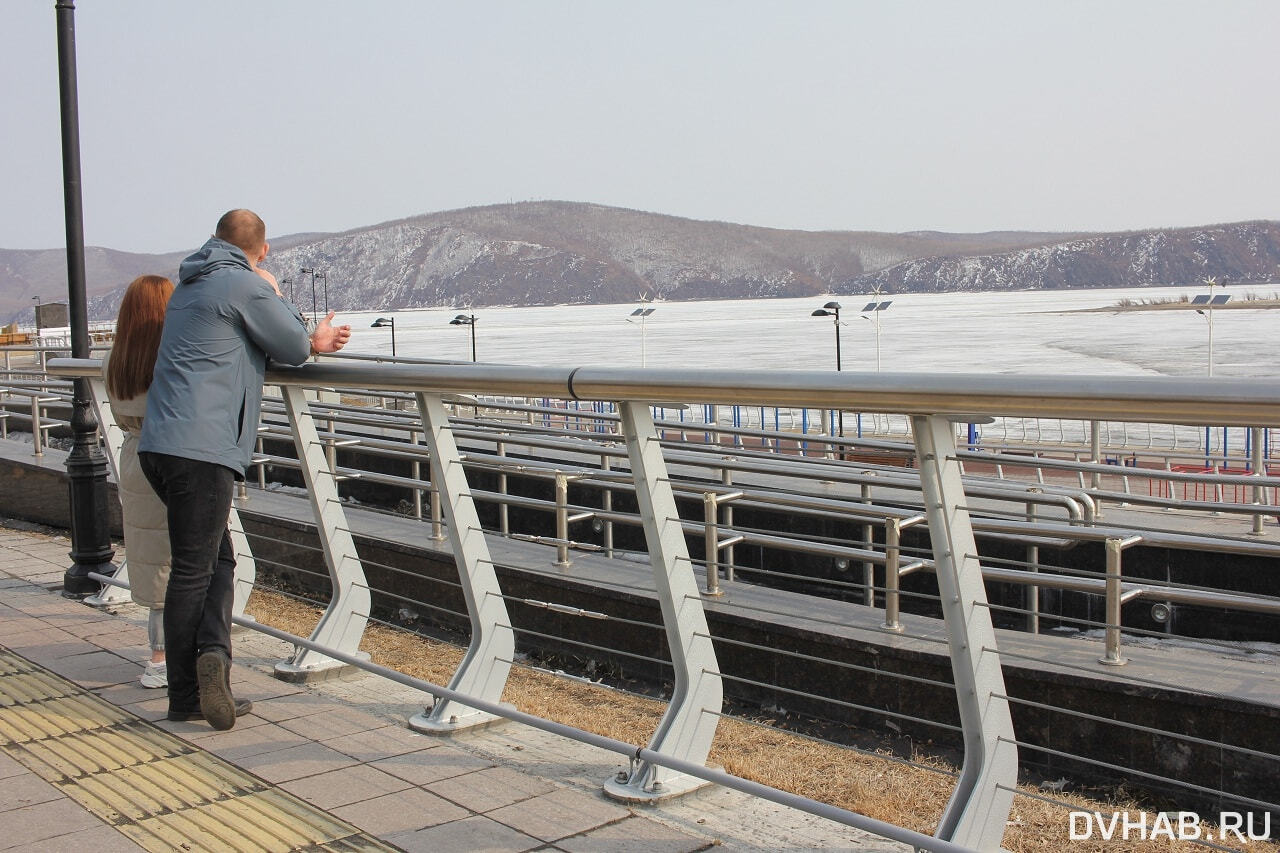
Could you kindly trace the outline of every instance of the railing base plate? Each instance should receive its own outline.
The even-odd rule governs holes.
[[[681,774],[657,784],[652,788],[645,788],[642,780],[632,782],[613,779],[606,781],[603,786],[604,795],[616,801],[629,803],[654,805],[690,794],[714,784],[698,778]]]
[[[479,711],[471,711],[461,714],[451,714],[447,720],[437,720],[432,712],[425,711],[409,718],[408,723],[409,728],[420,733],[438,736],[445,736],[464,731],[494,727],[509,722],[506,718]],[[502,703],[505,707],[516,708],[507,703]]]
[[[278,679],[287,683],[302,684],[313,683],[335,679],[360,671],[358,667],[337,661],[330,661],[308,666],[298,666],[286,661],[275,663],[273,675]],[[361,652],[356,655],[364,659],[369,659],[369,654]]]

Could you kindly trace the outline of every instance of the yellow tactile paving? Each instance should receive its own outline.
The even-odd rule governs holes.
[[[214,851],[284,851],[296,849],[346,851],[395,849],[318,809],[136,717],[0,646],[0,749],[148,851],[195,849]]]

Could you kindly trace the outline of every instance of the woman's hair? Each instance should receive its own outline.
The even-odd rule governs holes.
[[[115,399],[128,400],[145,392],[150,386],[160,341],[166,307],[174,288],[170,280],[162,276],[145,275],[137,278],[129,285],[121,302],[116,325],[115,337],[108,364],[106,382],[109,395]]]

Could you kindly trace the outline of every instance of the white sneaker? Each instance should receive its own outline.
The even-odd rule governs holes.
[[[157,663],[148,662],[144,672],[140,678],[141,685],[146,688],[162,688],[167,687],[167,665],[165,662]]]

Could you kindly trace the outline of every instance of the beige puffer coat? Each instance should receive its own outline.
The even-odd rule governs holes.
[[[147,394],[143,394],[128,400],[111,400],[111,408],[116,421],[126,433],[118,461],[119,469],[119,492],[122,505],[124,534],[128,573],[133,601],[143,606],[154,609],[163,608],[170,571],[170,548],[165,507],[145,477],[138,460],[137,443],[146,409]]]

